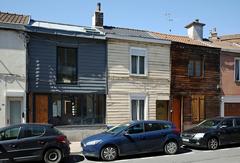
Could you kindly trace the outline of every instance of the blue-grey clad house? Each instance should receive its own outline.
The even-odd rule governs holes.
[[[29,122],[46,123],[51,123],[57,125],[68,125],[101,124],[105,124],[106,100],[106,65],[107,60],[106,53],[106,40],[103,32],[93,27],[86,27],[40,21],[31,20],[28,30],[29,41],[28,46],[28,112]]]

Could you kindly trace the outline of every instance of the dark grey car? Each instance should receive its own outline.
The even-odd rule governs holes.
[[[59,131],[51,125],[47,124],[18,124],[20,125],[15,125],[3,128],[0,129],[0,160],[23,161],[32,161],[43,160],[47,163],[57,163],[61,161],[65,157],[69,155],[70,151],[69,142],[66,136]]]
[[[216,117],[218,118],[209,119],[204,121],[195,127],[184,131],[182,133],[182,138],[183,144],[188,146],[203,147],[214,150],[218,148],[221,145],[225,145],[237,143],[240,143],[240,117]]]

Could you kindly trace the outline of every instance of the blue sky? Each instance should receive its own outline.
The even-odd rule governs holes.
[[[104,24],[106,25],[141,29],[155,31],[163,33],[168,33],[182,35],[186,35],[187,33],[184,26],[196,19],[200,19],[200,22],[207,24],[204,28],[204,36],[209,37],[209,32],[212,28],[216,27],[219,35],[240,33],[240,0],[1,0],[0,11],[5,12],[9,12],[30,15],[32,19],[63,23],[80,25],[85,26],[91,26],[91,18],[96,7],[97,2],[101,2],[102,6],[102,10],[104,13]]]

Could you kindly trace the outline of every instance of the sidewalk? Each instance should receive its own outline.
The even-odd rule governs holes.
[[[70,146],[71,152],[72,153],[80,153],[82,150],[80,143],[81,142],[71,142]]]

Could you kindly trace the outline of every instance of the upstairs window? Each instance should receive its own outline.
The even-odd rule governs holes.
[[[77,82],[77,50],[76,48],[72,48],[58,47],[57,50],[57,83],[61,83],[66,84],[64,83],[72,84],[76,84]]]
[[[235,59],[235,81],[240,82],[240,58],[236,58],[238,59]]]
[[[132,75],[146,75],[147,71],[146,66],[147,68],[146,55],[146,49],[142,48],[132,48],[134,47],[130,48],[130,66],[131,70],[130,71]]]
[[[188,66],[188,76],[191,77],[198,77],[198,78],[202,77],[204,73],[203,70],[203,64],[201,60],[190,60]]]

